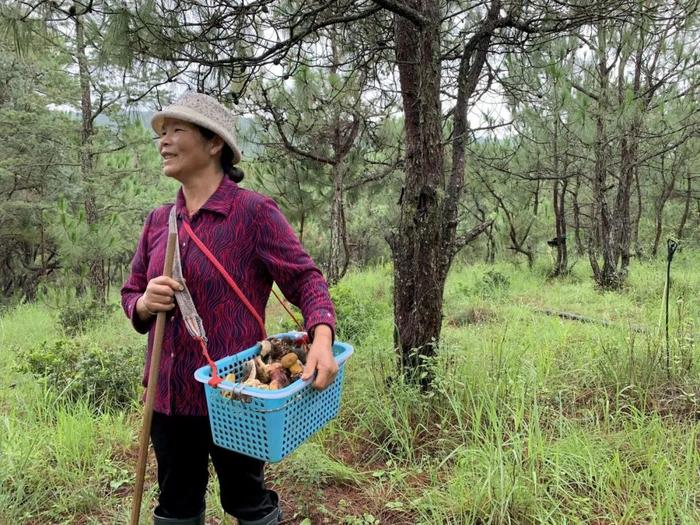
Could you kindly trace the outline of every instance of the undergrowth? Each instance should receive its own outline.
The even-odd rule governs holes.
[[[629,284],[621,293],[600,293],[581,269],[558,281],[522,267],[476,265],[453,270],[446,287],[443,332],[436,356],[430,363],[436,381],[423,393],[401,378],[393,349],[390,272],[386,267],[350,274],[332,290],[339,317],[337,338],[353,343],[356,352],[347,365],[341,414],[290,457],[269,469],[270,482],[281,494],[293,523],[401,524],[700,523],[700,487],[698,445],[699,386],[696,341],[698,301],[691,290],[699,288],[700,274],[680,256],[677,264],[687,270],[672,288],[668,347],[659,320],[664,273],[661,261],[634,265]],[[136,392],[129,392],[130,403],[94,403],[99,396],[86,391],[75,395],[58,380],[37,380],[59,370],[68,378],[69,368],[57,361],[51,371],[39,370],[42,352],[55,353],[60,346],[90,345],[123,350],[140,363],[144,341],[117,312],[97,327],[88,325],[75,336],[62,330],[56,314],[39,305],[24,305],[5,313],[0,321],[2,349],[0,364],[3,380],[0,390],[0,523],[125,523],[128,512],[140,415]],[[208,514],[213,523],[223,519],[215,483],[210,484]],[[578,314],[595,321],[585,323],[542,314],[544,308]],[[289,328],[276,306],[268,314],[270,332]],[[144,501],[144,524],[155,493],[151,472]],[[107,378],[117,373],[115,362],[103,361]],[[139,365],[126,375],[140,380]]]

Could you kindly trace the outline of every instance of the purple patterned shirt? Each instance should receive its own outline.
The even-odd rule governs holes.
[[[197,235],[226,269],[263,319],[273,280],[277,283],[287,299],[300,308],[304,318],[306,330],[311,334],[317,324],[327,324],[335,332],[335,313],[324,277],[304,249],[285,218],[272,199],[242,188],[225,177],[218,189],[192,217],[188,216],[182,191],[178,192],[176,206],[178,222],[187,221]],[[249,348],[262,338],[259,325],[213,265],[191,240],[183,228],[178,227],[183,274],[206,331],[210,356],[216,360]],[[178,310],[168,312],[162,348],[159,378],[154,410],[166,414],[191,415],[207,415],[204,387],[192,377],[196,369],[206,364],[198,342],[189,335]],[[135,312],[136,302],[145,291],[148,281],[162,274],[164,263],[170,205],[166,205],[149,212],[132,263],[131,273],[121,290],[123,308],[137,332],[148,333],[148,349],[142,384],[146,386],[155,328],[154,317],[143,323]]]

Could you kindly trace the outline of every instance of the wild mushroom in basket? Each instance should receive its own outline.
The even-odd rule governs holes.
[[[261,351],[259,355],[245,363],[241,377],[242,385],[267,390],[274,390],[284,388],[301,377],[308,350],[308,345],[300,341],[271,337],[261,342]],[[221,392],[224,397],[231,398],[226,392]]]

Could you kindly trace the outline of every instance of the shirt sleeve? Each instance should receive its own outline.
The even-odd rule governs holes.
[[[122,306],[127,316],[131,321],[134,328],[139,333],[144,334],[148,332],[152,326],[154,317],[145,321],[141,320],[136,312],[136,304],[139,298],[144,294],[148,281],[147,275],[148,263],[148,234],[152,217],[152,211],[146,219],[145,224],[134,255],[131,266],[131,272],[121,289],[121,294]]]
[[[256,247],[258,256],[287,299],[300,309],[303,315],[307,332],[313,335],[314,328],[320,324],[327,324],[331,329],[335,339],[335,310],[329,294],[327,282],[311,258],[306,252],[286,219],[272,199],[266,198],[258,205],[255,219],[257,232]]]

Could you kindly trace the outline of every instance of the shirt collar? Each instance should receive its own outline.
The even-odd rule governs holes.
[[[227,217],[230,211],[233,195],[239,186],[225,175],[217,189],[202,206],[199,210],[207,210]],[[178,218],[187,216],[187,212],[186,205],[182,188],[178,190],[176,201],[176,207]]]

